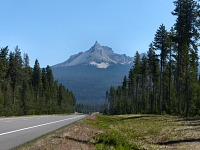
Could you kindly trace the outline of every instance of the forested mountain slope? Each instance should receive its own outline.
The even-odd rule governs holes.
[[[100,69],[90,65],[75,65],[77,66],[63,67],[54,67],[52,68],[54,76],[59,80],[59,82],[68,87],[75,94],[77,101],[77,103],[96,104],[101,104],[105,102],[105,101],[106,95],[105,97],[106,92],[111,85],[115,86],[116,87],[122,83],[122,80],[125,75],[127,75],[132,65],[112,65],[105,69]]]

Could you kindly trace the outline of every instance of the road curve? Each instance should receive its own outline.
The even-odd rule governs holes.
[[[86,117],[86,115],[68,115],[64,116],[56,115],[48,115],[46,116],[41,116],[21,117],[1,118],[0,119],[0,150],[6,150],[11,149],[36,138],[55,130]]]

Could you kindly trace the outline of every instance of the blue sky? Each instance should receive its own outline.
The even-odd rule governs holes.
[[[8,46],[11,51],[18,45],[22,53],[28,53],[30,60],[30,65],[33,66],[35,59],[38,59],[41,67],[45,67],[48,65],[53,65],[67,60],[70,56],[79,52],[88,50],[95,42],[96,40],[102,45],[111,47],[116,53],[129,55],[133,57],[136,51],[142,52],[146,52],[150,43],[153,39],[156,31],[162,23],[169,29],[175,22],[175,17],[170,14],[174,9],[173,0],[1,0],[0,5],[0,16],[1,20],[0,27],[0,47]]]

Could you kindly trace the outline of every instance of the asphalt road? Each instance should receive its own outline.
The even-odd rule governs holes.
[[[0,119],[0,150],[6,150],[11,149],[36,138],[55,130],[67,125],[71,123],[79,120],[87,116],[85,115],[70,115],[62,116],[52,115],[54,116],[49,115],[47,116],[42,116],[22,117],[1,118]]]

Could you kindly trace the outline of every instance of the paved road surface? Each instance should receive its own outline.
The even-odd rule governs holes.
[[[32,140],[40,136],[45,134],[74,122],[86,117],[86,115],[77,115],[59,116],[55,115],[51,116],[50,115],[48,116],[40,116],[24,117],[0,118],[0,150],[5,150],[10,149]]]

